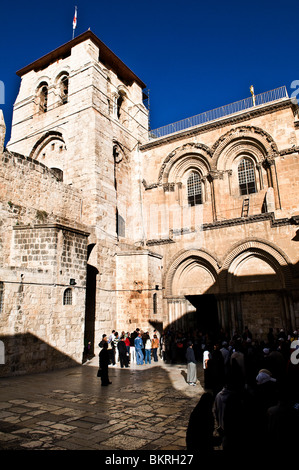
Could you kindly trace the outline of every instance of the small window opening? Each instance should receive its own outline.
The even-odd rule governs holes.
[[[153,313],[156,314],[157,314],[157,295],[155,292],[153,295]]]
[[[4,297],[4,287],[3,282],[0,282],[0,313],[4,312],[3,311]]]
[[[58,168],[52,167],[51,169],[58,181],[62,182],[63,180],[63,170],[62,170]]]
[[[123,96],[121,94],[117,100],[117,115],[118,119],[120,119],[122,114],[122,107],[124,100]]]
[[[48,88],[47,84],[43,84],[40,86],[39,97],[39,109],[41,113],[43,113],[47,112],[48,100]]]
[[[67,76],[63,76],[60,81],[60,95],[62,104],[66,104],[68,101],[68,78]]]
[[[67,288],[64,292],[63,299],[63,305],[72,305],[72,290],[71,288]]]

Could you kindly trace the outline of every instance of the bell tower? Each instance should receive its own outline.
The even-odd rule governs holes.
[[[109,220],[111,214],[115,212],[117,199],[115,179],[117,175],[115,168],[119,161],[125,174],[126,184],[118,183],[119,200],[131,197],[130,181],[134,170],[131,166],[132,151],[140,143],[144,143],[147,138],[148,122],[148,112],[143,103],[143,91],[145,84],[103,43],[90,30],[74,39],[17,72],[21,79],[20,89],[14,107],[11,138],[8,144],[8,149],[34,159],[56,171],[57,175],[64,183],[81,189],[84,196],[83,221],[89,225],[96,225],[100,221],[101,228],[115,234],[115,219]],[[120,156],[115,160],[115,148]]]
[[[11,138],[8,144],[8,149],[37,161],[51,169],[62,185],[68,185],[80,190],[82,195],[81,221],[89,232],[88,267],[88,278],[87,294],[94,299],[88,303],[85,325],[95,325],[95,331],[111,327],[116,308],[116,253],[124,246],[134,246],[136,227],[140,225],[139,156],[139,145],[146,143],[148,136],[148,111],[143,102],[145,85],[92,31],[88,31],[16,72],[21,79],[20,89],[14,107]]]

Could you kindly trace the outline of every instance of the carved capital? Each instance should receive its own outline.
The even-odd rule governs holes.
[[[271,167],[275,162],[275,158],[272,156],[268,156],[266,157],[265,157],[263,161],[263,165],[266,167]]]
[[[222,179],[223,179],[223,171],[213,170],[211,170],[208,175],[211,180]]]

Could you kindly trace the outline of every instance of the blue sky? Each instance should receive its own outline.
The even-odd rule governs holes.
[[[3,110],[7,128],[7,141],[10,135],[12,108],[21,82],[14,72],[70,40],[72,36],[72,22],[75,4],[78,8],[78,22],[75,35],[79,35],[90,28],[110,49],[146,83],[150,91],[150,106],[151,128],[156,128],[250,96],[249,86],[253,83],[256,94],[285,85],[291,95],[294,91],[294,81],[299,80],[298,57],[298,28],[299,0],[291,0],[287,2],[262,0],[243,1],[169,0],[154,0],[150,2],[113,0],[109,2],[100,0],[54,0],[45,3],[35,0],[27,2],[16,0],[12,2],[0,0],[1,14],[0,43],[0,79],[5,85],[5,103],[0,105]]]

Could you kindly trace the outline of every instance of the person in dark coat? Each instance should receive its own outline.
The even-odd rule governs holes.
[[[197,376],[196,361],[194,352],[193,348],[193,344],[190,340],[188,343],[188,347],[186,351],[187,369],[187,383],[190,385],[194,385],[195,387],[197,380]]]
[[[205,392],[201,397],[199,401],[191,413],[186,434],[186,441],[187,451],[199,455],[211,453],[214,449],[214,445],[218,445],[217,437],[213,436],[215,423],[213,411],[213,405],[214,399],[211,393]]]
[[[109,381],[108,371],[108,367],[110,363],[110,357],[108,351],[108,343],[105,342],[101,351],[99,355],[99,366],[101,370],[101,385],[104,386],[108,386],[106,385],[113,383]]]
[[[222,354],[220,350],[220,346],[217,342],[214,346],[214,350],[211,354],[211,359],[208,364],[210,369],[210,376],[213,393],[215,397],[219,391],[223,388],[224,384],[225,372],[224,359]]]
[[[119,353],[119,358],[121,367],[122,369],[125,365],[126,369],[128,366],[128,361],[127,348],[125,342],[125,338],[123,335],[117,345],[117,346]]]

